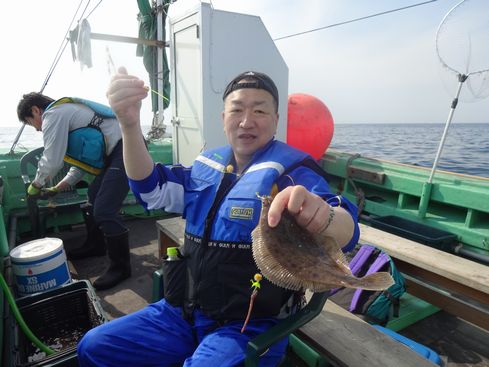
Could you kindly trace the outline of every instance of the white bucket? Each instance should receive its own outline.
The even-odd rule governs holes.
[[[11,262],[19,296],[24,296],[49,290],[71,282],[71,278],[64,249],[62,240],[57,238],[44,238],[30,241],[16,247],[10,251]]]

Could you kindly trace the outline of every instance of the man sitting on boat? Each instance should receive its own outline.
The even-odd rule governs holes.
[[[83,247],[68,252],[69,259],[77,259],[108,254],[110,265],[104,274],[95,280],[94,287],[99,290],[111,288],[131,275],[129,244],[129,232],[119,215],[122,204],[129,190],[122,154],[121,130],[114,114],[109,107],[83,99],[66,97],[56,100],[39,93],[32,92],[23,96],[18,105],[17,111],[19,120],[43,132],[44,151],[38,165],[36,175],[28,190],[28,195],[37,196],[45,185],[49,177],[53,177],[62,168],[65,161],[72,165],[66,176],[54,187],[44,188],[43,191],[53,195],[62,190],[79,182],[86,172],[96,175],[88,189],[88,204],[83,209],[87,230],[87,238]]]
[[[121,125],[125,164],[131,188],[146,209],[162,208],[169,212],[180,213],[186,219],[185,240],[179,263],[186,267],[182,277],[172,273],[172,269],[179,269],[168,261],[163,266],[170,272],[164,289],[185,289],[182,295],[159,301],[135,313],[119,318],[90,330],[78,344],[78,357],[80,366],[168,366],[176,364],[207,366],[234,366],[243,364],[248,341],[271,327],[295,310],[299,299],[298,294],[273,285],[267,279],[261,279],[250,320],[245,330],[241,333],[251,292],[250,281],[258,270],[253,260],[251,232],[259,221],[261,201],[257,195],[268,195],[279,190],[269,212],[269,226],[276,226],[285,208],[295,214],[298,224],[314,233],[322,232],[334,237],[345,250],[350,250],[359,240],[355,206],[330,192],[317,164],[309,155],[274,139],[278,122],[278,92],[274,83],[267,75],[256,72],[244,72],[230,82],[223,95],[224,109],[222,114],[224,129],[229,145],[201,153],[190,169],[180,165],[164,166],[153,162],[145,147],[140,124],[141,100],[148,96],[143,81],[128,74],[123,67],[111,82],[107,95]],[[287,341],[285,337],[260,358],[262,366],[276,366],[285,351]]]

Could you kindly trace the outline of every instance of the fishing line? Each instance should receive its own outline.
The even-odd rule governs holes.
[[[169,102],[171,101],[165,96],[159,92],[153,89],[148,86],[143,87],[148,90],[149,91],[150,91],[159,96],[165,100]]]
[[[109,47],[107,45],[106,48],[106,56],[108,68],[109,75],[113,75],[115,74],[117,69],[116,68],[110,53]],[[162,98],[168,102],[170,102],[169,98],[168,98],[161,93],[153,89],[148,86],[143,86],[146,90],[151,92]]]
[[[105,48],[106,52],[106,59],[108,71],[109,76],[111,76],[115,74],[116,73],[116,69],[115,65],[111,56],[110,50],[108,45],[107,44]]]

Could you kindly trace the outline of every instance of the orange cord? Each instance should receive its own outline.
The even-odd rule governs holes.
[[[258,293],[257,289],[254,289],[250,297],[250,301],[247,315],[242,328],[241,331],[241,333],[243,333],[249,321],[251,314],[254,302],[254,300],[256,297]]]

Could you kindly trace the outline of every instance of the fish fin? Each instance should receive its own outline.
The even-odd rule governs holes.
[[[341,250],[337,250],[337,253],[332,255],[336,257],[337,257],[336,263],[344,270],[347,275],[353,275],[350,268],[347,260],[345,255]]]
[[[278,193],[279,191],[278,186],[275,182],[272,186],[272,187],[271,191],[270,196],[272,199],[273,200]]]
[[[322,245],[327,253],[329,254],[331,259],[335,259],[335,261],[348,275],[352,275],[347,258],[346,257],[336,239],[330,236],[320,236],[316,234],[312,237],[317,243]]]
[[[345,254],[343,252],[337,241],[332,237],[327,237],[323,238],[323,242],[326,247],[326,251],[331,254],[330,255],[332,259],[335,259],[335,263],[344,271],[346,275],[352,276],[353,275],[349,266],[349,264]]]
[[[281,265],[269,250],[267,246],[264,244],[260,226],[257,226],[252,233],[253,242],[252,249],[252,254],[255,262],[264,277],[277,286],[296,291],[303,289],[303,282]]]
[[[378,291],[387,289],[395,283],[391,275],[387,272],[376,272],[367,275],[361,278],[356,278],[357,280],[354,284],[348,285],[348,287],[365,289],[366,290],[371,290]]]

